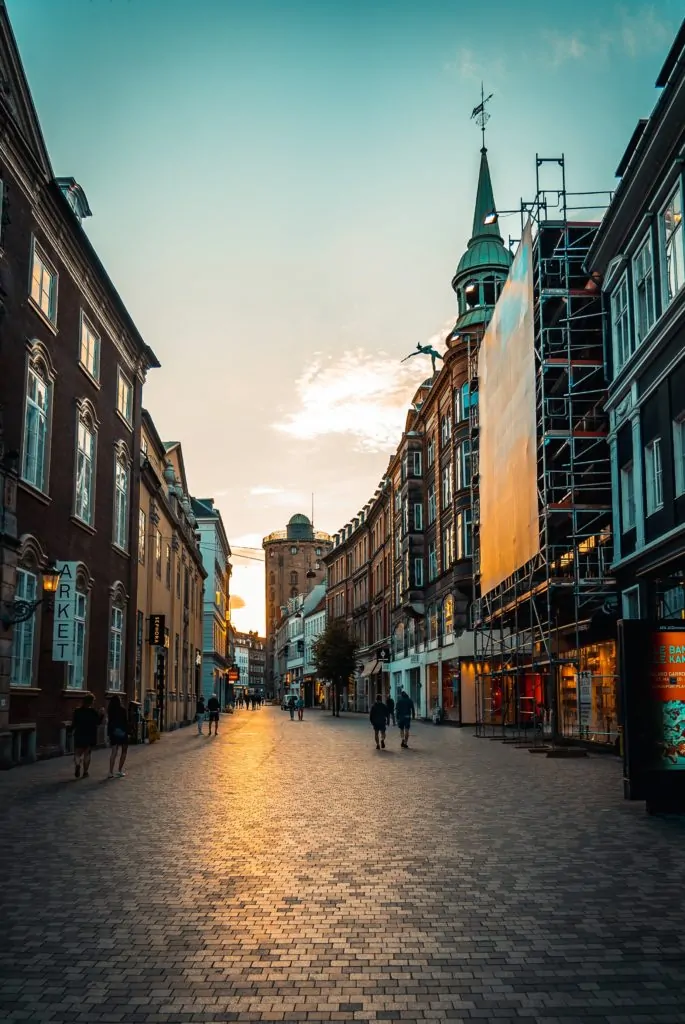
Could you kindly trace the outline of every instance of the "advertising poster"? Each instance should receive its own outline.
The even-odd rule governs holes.
[[[649,678],[651,697],[655,707],[654,722],[654,766],[663,770],[685,770],[685,630],[666,629],[652,632],[650,639],[651,664]]]

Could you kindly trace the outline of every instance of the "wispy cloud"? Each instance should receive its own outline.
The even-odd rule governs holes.
[[[279,494],[283,492],[283,488],[264,485],[259,485],[251,488],[249,493],[256,496],[271,495]]]
[[[646,54],[667,49],[671,41],[676,26],[659,14],[655,6],[648,5],[631,12],[622,6],[615,9],[615,17],[611,23],[596,24],[589,32],[575,31],[568,34],[557,30],[545,30],[542,34],[544,62],[553,67],[558,67],[569,62],[607,57],[614,53],[634,59]]]
[[[431,375],[430,361],[424,356],[404,363],[385,352],[372,353],[360,348],[344,352],[338,359],[318,357],[306,368],[295,384],[301,405],[297,411],[287,414],[283,421],[274,424],[274,428],[299,439],[311,440],[330,435],[346,435],[355,439],[357,451],[372,452],[391,451],[396,445],[403,429],[408,406],[419,383]],[[442,330],[427,342],[441,351],[445,335],[452,325],[452,321]]]
[[[499,81],[506,76],[506,66],[503,60],[488,53],[486,59],[476,50],[465,46],[459,48],[454,59],[445,64],[445,71],[456,71],[460,78],[470,82],[486,82],[491,83]]]

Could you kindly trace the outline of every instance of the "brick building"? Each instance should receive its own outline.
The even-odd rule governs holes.
[[[0,3],[0,314],[2,319],[0,392],[5,452],[16,452],[16,509],[18,537],[15,598],[35,607],[35,614],[5,630],[11,633],[9,731],[12,737],[10,757],[15,761],[43,752],[63,750],[68,743],[68,723],[84,689],[92,689],[100,705],[109,694],[129,691],[135,672],[137,561],[135,557],[140,478],[139,458],[142,386],[148,369],[160,365],[140,334],[80,223],[91,213],[83,189],[71,178],[55,179],[4,3]],[[53,563],[68,563],[73,579],[67,608],[69,661],[57,660],[53,640],[54,613],[48,601],[41,601],[45,571]]]

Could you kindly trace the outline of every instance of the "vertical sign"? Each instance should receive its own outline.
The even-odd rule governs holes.
[[[653,631],[650,642],[650,664],[649,679],[650,693],[655,710],[653,732],[653,753],[651,767],[667,771],[685,770],[685,635],[682,631],[663,627],[658,631]]]
[[[53,641],[52,660],[74,663],[75,629],[76,577],[78,562],[68,562],[56,561],[56,567],[60,574],[55,600],[53,626]]]
[[[583,671],[578,673],[577,677],[578,683],[578,712],[581,731],[587,730],[591,717],[592,695],[592,673],[589,671]]]

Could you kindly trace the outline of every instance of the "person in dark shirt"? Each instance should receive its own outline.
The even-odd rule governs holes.
[[[385,748],[385,743],[386,729],[389,718],[389,714],[387,704],[383,703],[381,694],[377,694],[375,703],[372,705],[369,717],[375,733],[376,749]]]
[[[104,717],[104,709],[95,710],[93,706],[94,697],[90,692],[83,695],[82,705],[75,710],[72,719],[74,750],[74,773],[76,778],[80,778],[82,769],[84,778],[88,776],[92,750],[97,744],[97,735],[99,726]]]
[[[212,694],[207,703],[207,708],[209,712],[209,735],[212,736],[212,724],[214,724],[214,736],[218,735],[218,728],[220,708],[220,704],[216,694]]]
[[[400,730],[402,738],[401,747],[407,748],[411,724],[411,720],[415,717],[415,709],[414,704],[410,696],[402,689],[396,705],[396,712],[397,724]]]
[[[122,705],[119,697],[115,694],[109,701],[107,716],[107,730],[111,748],[109,772],[109,778],[114,778],[114,767],[118,750],[120,752],[119,765],[117,775],[120,779],[125,776],[124,766],[128,750],[129,734],[128,716],[126,710]]]
[[[203,734],[202,730],[202,726],[205,716],[206,711],[204,698],[201,693],[198,697],[196,707],[196,719],[199,736]]]
[[[392,723],[394,725],[396,724],[395,717],[395,704],[394,700],[391,695],[389,695],[386,704],[387,709],[388,713],[388,724]]]

